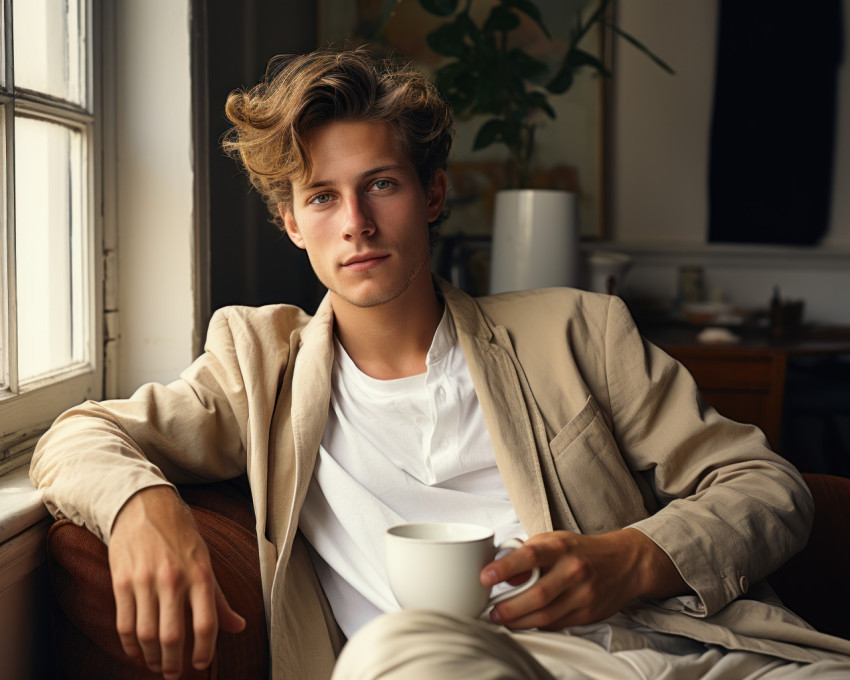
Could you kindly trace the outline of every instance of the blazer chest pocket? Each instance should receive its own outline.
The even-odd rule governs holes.
[[[592,394],[579,414],[563,428],[551,442],[550,447],[560,484],[575,518],[583,533],[592,534],[619,529],[648,516],[641,493],[627,466]]]

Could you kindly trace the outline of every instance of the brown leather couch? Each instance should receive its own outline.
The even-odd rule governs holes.
[[[133,662],[124,654],[115,627],[115,607],[105,545],[89,531],[65,519],[51,525],[47,540],[48,566],[53,588],[52,623],[56,677],[70,680],[125,679],[130,680],[161,679],[162,675],[151,672],[140,662]],[[209,669],[198,671],[189,667],[181,677],[192,680],[213,678],[250,680],[268,677],[268,641],[262,597],[254,516],[248,489],[244,479],[229,482],[180,488],[180,493],[192,510],[198,528],[207,543],[216,577],[231,606],[246,619],[246,629],[237,635],[220,632],[214,659]]]
[[[124,655],[114,626],[115,608],[109,576],[106,548],[92,533],[63,519],[53,524],[48,535],[48,560],[54,596],[53,630],[57,677],[71,679],[123,678],[130,679],[162,678],[139,664],[134,664]],[[231,605],[248,620],[246,630],[237,635],[220,633],[213,665],[202,673],[190,668],[184,678],[260,679],[268,676],[268,644],[259,576],[258,555],[249,492],[243,480],[216,484],[181,487],[180,492],[192,509],[200,531],[208,543],[216,576]],[[816,511],[814,525],[808,546],[771,577],[770,582],[786,604],[820,630],[850,639],[850,622],[835,602],[850,602],[850,552],[846,548],[850,533],[850,479],[822,474],[806,474],[806,479],[815,498]]]

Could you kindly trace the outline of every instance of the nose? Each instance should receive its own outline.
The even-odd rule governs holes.
[[[375,225],[371,215],[365,197],[354,195],[347,198],[345,202],[345,211],[343,231],[343,237],[347,240],[351,240],[357,237],[367,237],[372,235],[375,231]]]

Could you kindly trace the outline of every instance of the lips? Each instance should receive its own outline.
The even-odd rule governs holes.
[[[342,263],[342,267],[350,271],[364,271],[372,268],[378,265],[389,256],[376,253],[365,253],[351,257]]]

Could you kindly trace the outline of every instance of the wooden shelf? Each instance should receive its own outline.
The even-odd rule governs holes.
[[[850,355],[850,329],[807,329],[794,339],[747,338],[736,344],[706,344],[698,342],[696,338],[699,328],[649,328],[645,333],[646,337],[679,361],[690,371],[708,403],[724,415],[734,420],[755,424],[763,430],[774,450],[780,451],[782,432],[782,419],[788,358],[792,357]]]

